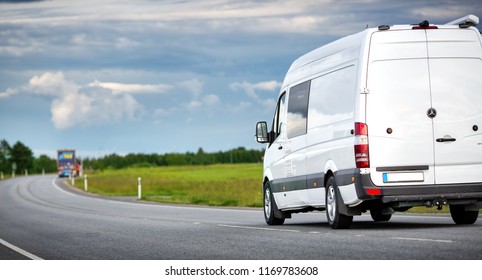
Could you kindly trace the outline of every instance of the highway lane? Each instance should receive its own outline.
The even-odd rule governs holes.
[[[0,259],[21,259],[36,257],[44,259],[108,259],[151,260],[174,259],[324,259],[482,259],[482,218],[473,225],[456,226],[448,215],[395,215],[389,223],[373,223],[369,215],[355,217],[352,228],[348,230],[332,230],[327,224],[324,211],[295,215],[282,226],[266,226],[261,209],[243,209],[169,205],[111,200],[100,197],[83,195],[62,186],[61,181],[52,176],[29,176],[0,181]],[[2,241],[30,253],[29,257],[3,245]]]

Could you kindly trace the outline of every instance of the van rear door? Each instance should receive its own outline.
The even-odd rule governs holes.
[[[371,179],[376,185],[411,184],[421,185],[426,184],[434,184],[434,152],[432,120],[427,114],[428,110],[432,107],[429,74],[429,67],[427,57],[426,37],[424,31],[404,30],[382,31],[373,33],[371,37],[367,83],[369,92],[366,96],[366,122],[368,126]]]
[[[427,34],[431,87],[432,107],[438,112],[433,119],[435,170],[435,183],[441,184],[482,182],[482,49],[479,34],[473,29],[457,29],[426,30]]]
[[[441,28],[426,30],[398,30],[373,33],[371,40],[367,85],[368,89],[366,111],[366,120],[368,127],[370,160],[372,179],[376,185],[413,185],[465,183],[482,182],[482,78],[482,54],[480,36],[475,29]]]

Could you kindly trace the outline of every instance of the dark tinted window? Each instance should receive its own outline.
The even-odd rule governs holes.
[[[301,84],[295,86],[290,89],[289,96],[288,104],[287,125],[287,134],[288,138],[292,138],[298,136],[303,135],[307,133],[307,125],[308,103],[310,88],[311,81],[308,81]]]

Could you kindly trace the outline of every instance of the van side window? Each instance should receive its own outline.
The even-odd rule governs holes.
[[[312,80],[311,84],[308,120],[308,129],[311,129],[350,119],[354,117],[355,104],[354,104],[356,89],[356,80],[352,78],[356,76],[356,67],[352,65],[337,70],[316,78]]]
[[[286,109],[285,106],[285,92],[284,92],[279,99],[277,107],[274,115],[272,131],[273,131],[275,135],[275,140],[281,133],[281,131],[282,125],[285,120]]]
[[[288,138],[293,138],[307,133],[307,124],[308,104],[311,81],[307,81],[295,86],[290,89],[288,104],[287,125],[287,134]]]

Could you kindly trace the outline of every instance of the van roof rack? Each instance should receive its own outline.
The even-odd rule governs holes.
[[[459,25],[460,27],[465,26],[477,26],[479,23],[479,17],[478,17],[474,15],[467,15],[467,16],[457,19],[448,23],[445,24],[448,25]]]

